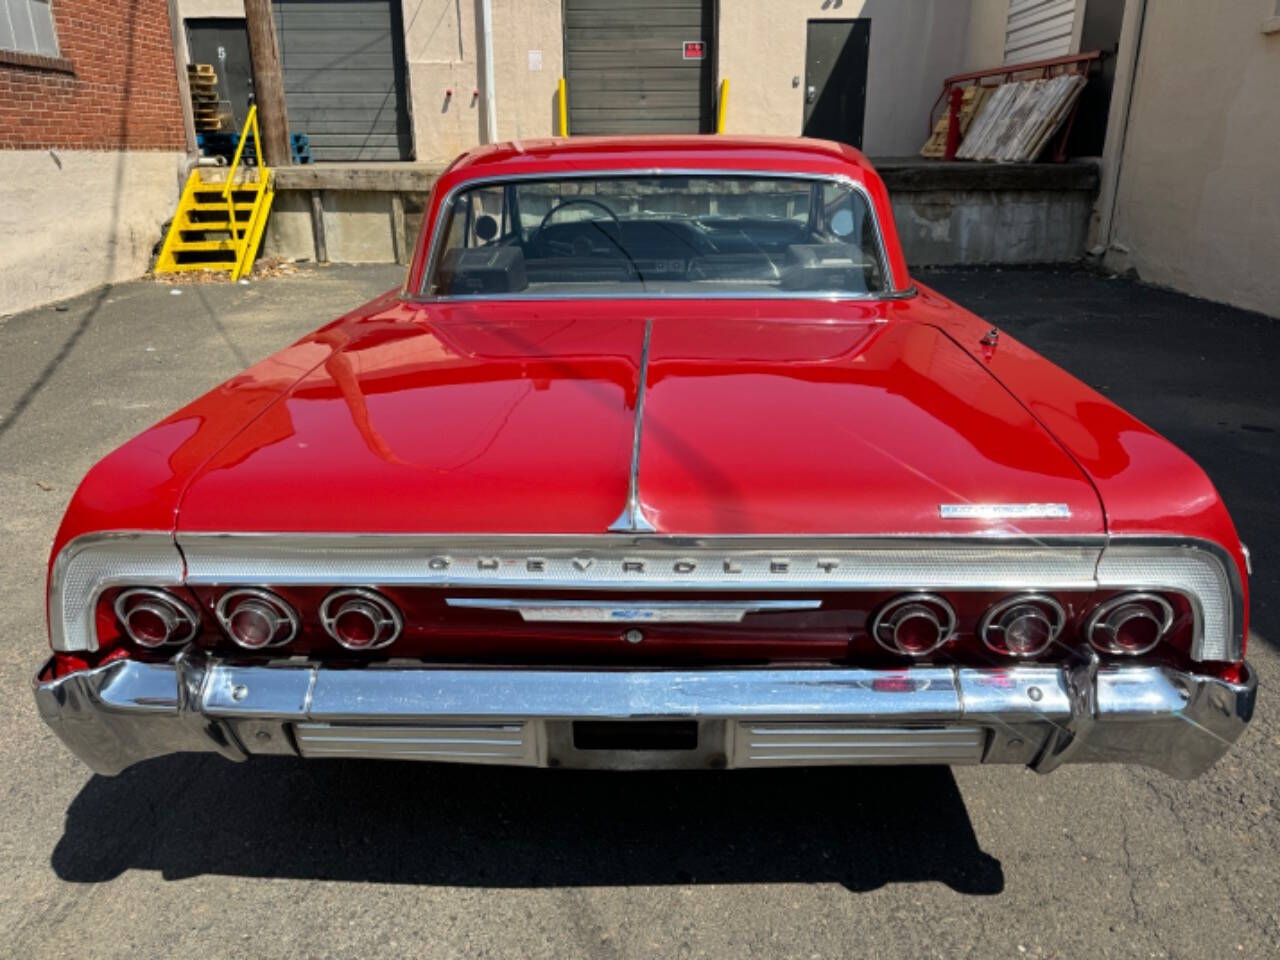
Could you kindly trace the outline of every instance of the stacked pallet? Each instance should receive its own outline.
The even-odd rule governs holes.
[[[964,88],[958,117],[960,133],[963,138],[974,118],[994,89],[975,84]],[[944,157],[950,124],[950,110],[948,105],[937,122],[930,138],[920,152],[921,156],[933,159],[940,159]]]
[[[225,105],[219,99],[217,74],[211,64],[188,64],[187,69],[194,122],[197,132],[217,132],[228,126],[229,104]]]
[[[1086,84],[1086,78],[1076,73],[1049,78],[1004,83],[988,98],[972,122],[956,154],[958,159],[1005,162],[1031,162],[1037,158],[1066,119]]]

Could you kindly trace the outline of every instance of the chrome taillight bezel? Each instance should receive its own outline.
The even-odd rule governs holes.
[[[1108,655],[1134,657],[1144,655],[1152,650],[1167,637],[1172,628],[1175,617],[1173,606],[1163,596],[1148,592],[1132,592],[1118,595],[1104,602],[1092,611],[1084,624],[1084,636],[1097,651]],[[1127,607],[1138,608],[1130,616],[1144,616],[1152,620],[1158,627],[1157,635],[1152,642],[1141,648],[1125,648],[1114,641],[1115,632],[1132,617],[1126,617],[1116,622],[1111,622]],[[1110,632],[1113,639],[1109,641],[1099,638],[1099,630]]]
[[[257,587],[244,587],[230,590],[220,596],[214,608],[215,616],[227,637],[243,649],[250,650],[261,650],[284,646],[296,638],[300,629],[300,617],[291,605],[272,591]],[[238,609],[237,601],[244,601],[258,605],[274,621],[270,641],[260,644],[249,644],[237,636],[232,626],[232,621]],[[285,631],[281,633],[281,627],[288,627]]]
[[[190,642],[200,633],[201,618],[195,609],[166,590],[150,587],[137,587],[121,591],[113,600],[112,609],[125,636],[136,645],[149,649],[180,645]],[[132,614],[141,610],[147,610],[170,622],[170,635],[160,642],[152,642],[138,635],[130,625],[129,619]],[[175,630],[183,620],[187,625],[180,631]]]
[[[320,621],[327,634],[344,648],[357,653],[381,649],[395,642],[403,631],[403,617],[395,604],[377,590],[361,587],[349,587],[337,589],[324,598],[320,610]],[[378,616],[369,615],[375,626],[373,639],[369,644],[355,645],[343,640],[337,629],[337,620],[346,613],[354,612],[351,605],[362,605],[361,610],[371,608],[377,611]]]
[[[944,645],[954,636],[957,624],[957,616],[951,604],[941,596],[930,593],[910,593],[897,596],[886,603],[875,614],[870,627],[870,633],[879,645],[892,653],[917,659],[928,656]],[[929,648],[917,650],[905,649],[897,644],[897,632],[907,619],[921,614],[915,608],[925,611],[938,630],[938,638]]]
[[[1066,610],[1060,602],[1048,594],[1038,593],[1023,593],[1006,598],[989,607],[979,621],[977,632],[984,645],[997,654],[1018,659],[1032,659],[1041,655],[1057,640],[1066,624],[1067,618]],[[1016,615],[1022,606],[1036,612],[1048,627],[1048,638],[1037,648],[1025,651],[1016,651],[1010,648],[1006,642],[997,642],[991,635],[994,630],[1006,636],[1012,620],[1020,619]]]

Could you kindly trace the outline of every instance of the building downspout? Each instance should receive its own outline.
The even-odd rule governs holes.
[[[1148,0],[1129,0],[1136,11],[1129,25],[1134,31],[1134,40],[1130,52],[1122,64],[1118,64],[1117,78],[1122,67],[1127,74],[1128,88],[1125,92],[1122,108],[1116,113],[1116,104],[1113,99],[1113,115],[1109,120],[1104,155],[1111,143],[1116,144],[1109,164],[1104,156],[1103,174],[1098,203],[1098,221],[1095,246],[1089,251],[1092,256],[1102,258],[1111,250],[1123,160],[1136,85],[1147,10]]]
[[[493,38],[492,0],[480,0],[480,8],[483,69],[482,85],[485,119],[486,143],[493,143],[497,141],[496,102],[494,85]]]

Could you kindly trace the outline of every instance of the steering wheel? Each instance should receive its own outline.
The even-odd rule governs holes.
[[[541,233],[555,214],[561,210],[573,205],[588,205],[602,210],[615,224],[621,233],[621,225],[619,219],[612,209],[602,202],[588,197],[573,197],[561,201],[553,206],[542,219],[538,226],[530,236],[529,241],[530,246],[535,245]]]

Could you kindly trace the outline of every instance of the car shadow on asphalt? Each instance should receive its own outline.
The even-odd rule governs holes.
[[[315,761],[259,757],[240,765],[203,755],[175,755],[138,764],[116,778],[93,776],[73,801],[50,863],[58,877],[74,883],[106,882],[131,869],[157,870],[167,879],[222,875],[496,888],[767,883],[839,883],[856,893],[895,883],[938,881],[963,894],[994,895],[1005,888],[1001,862],[980,849],[953,775],[946,767],[842,768],[720,772],[595,773],[387,762]]]

